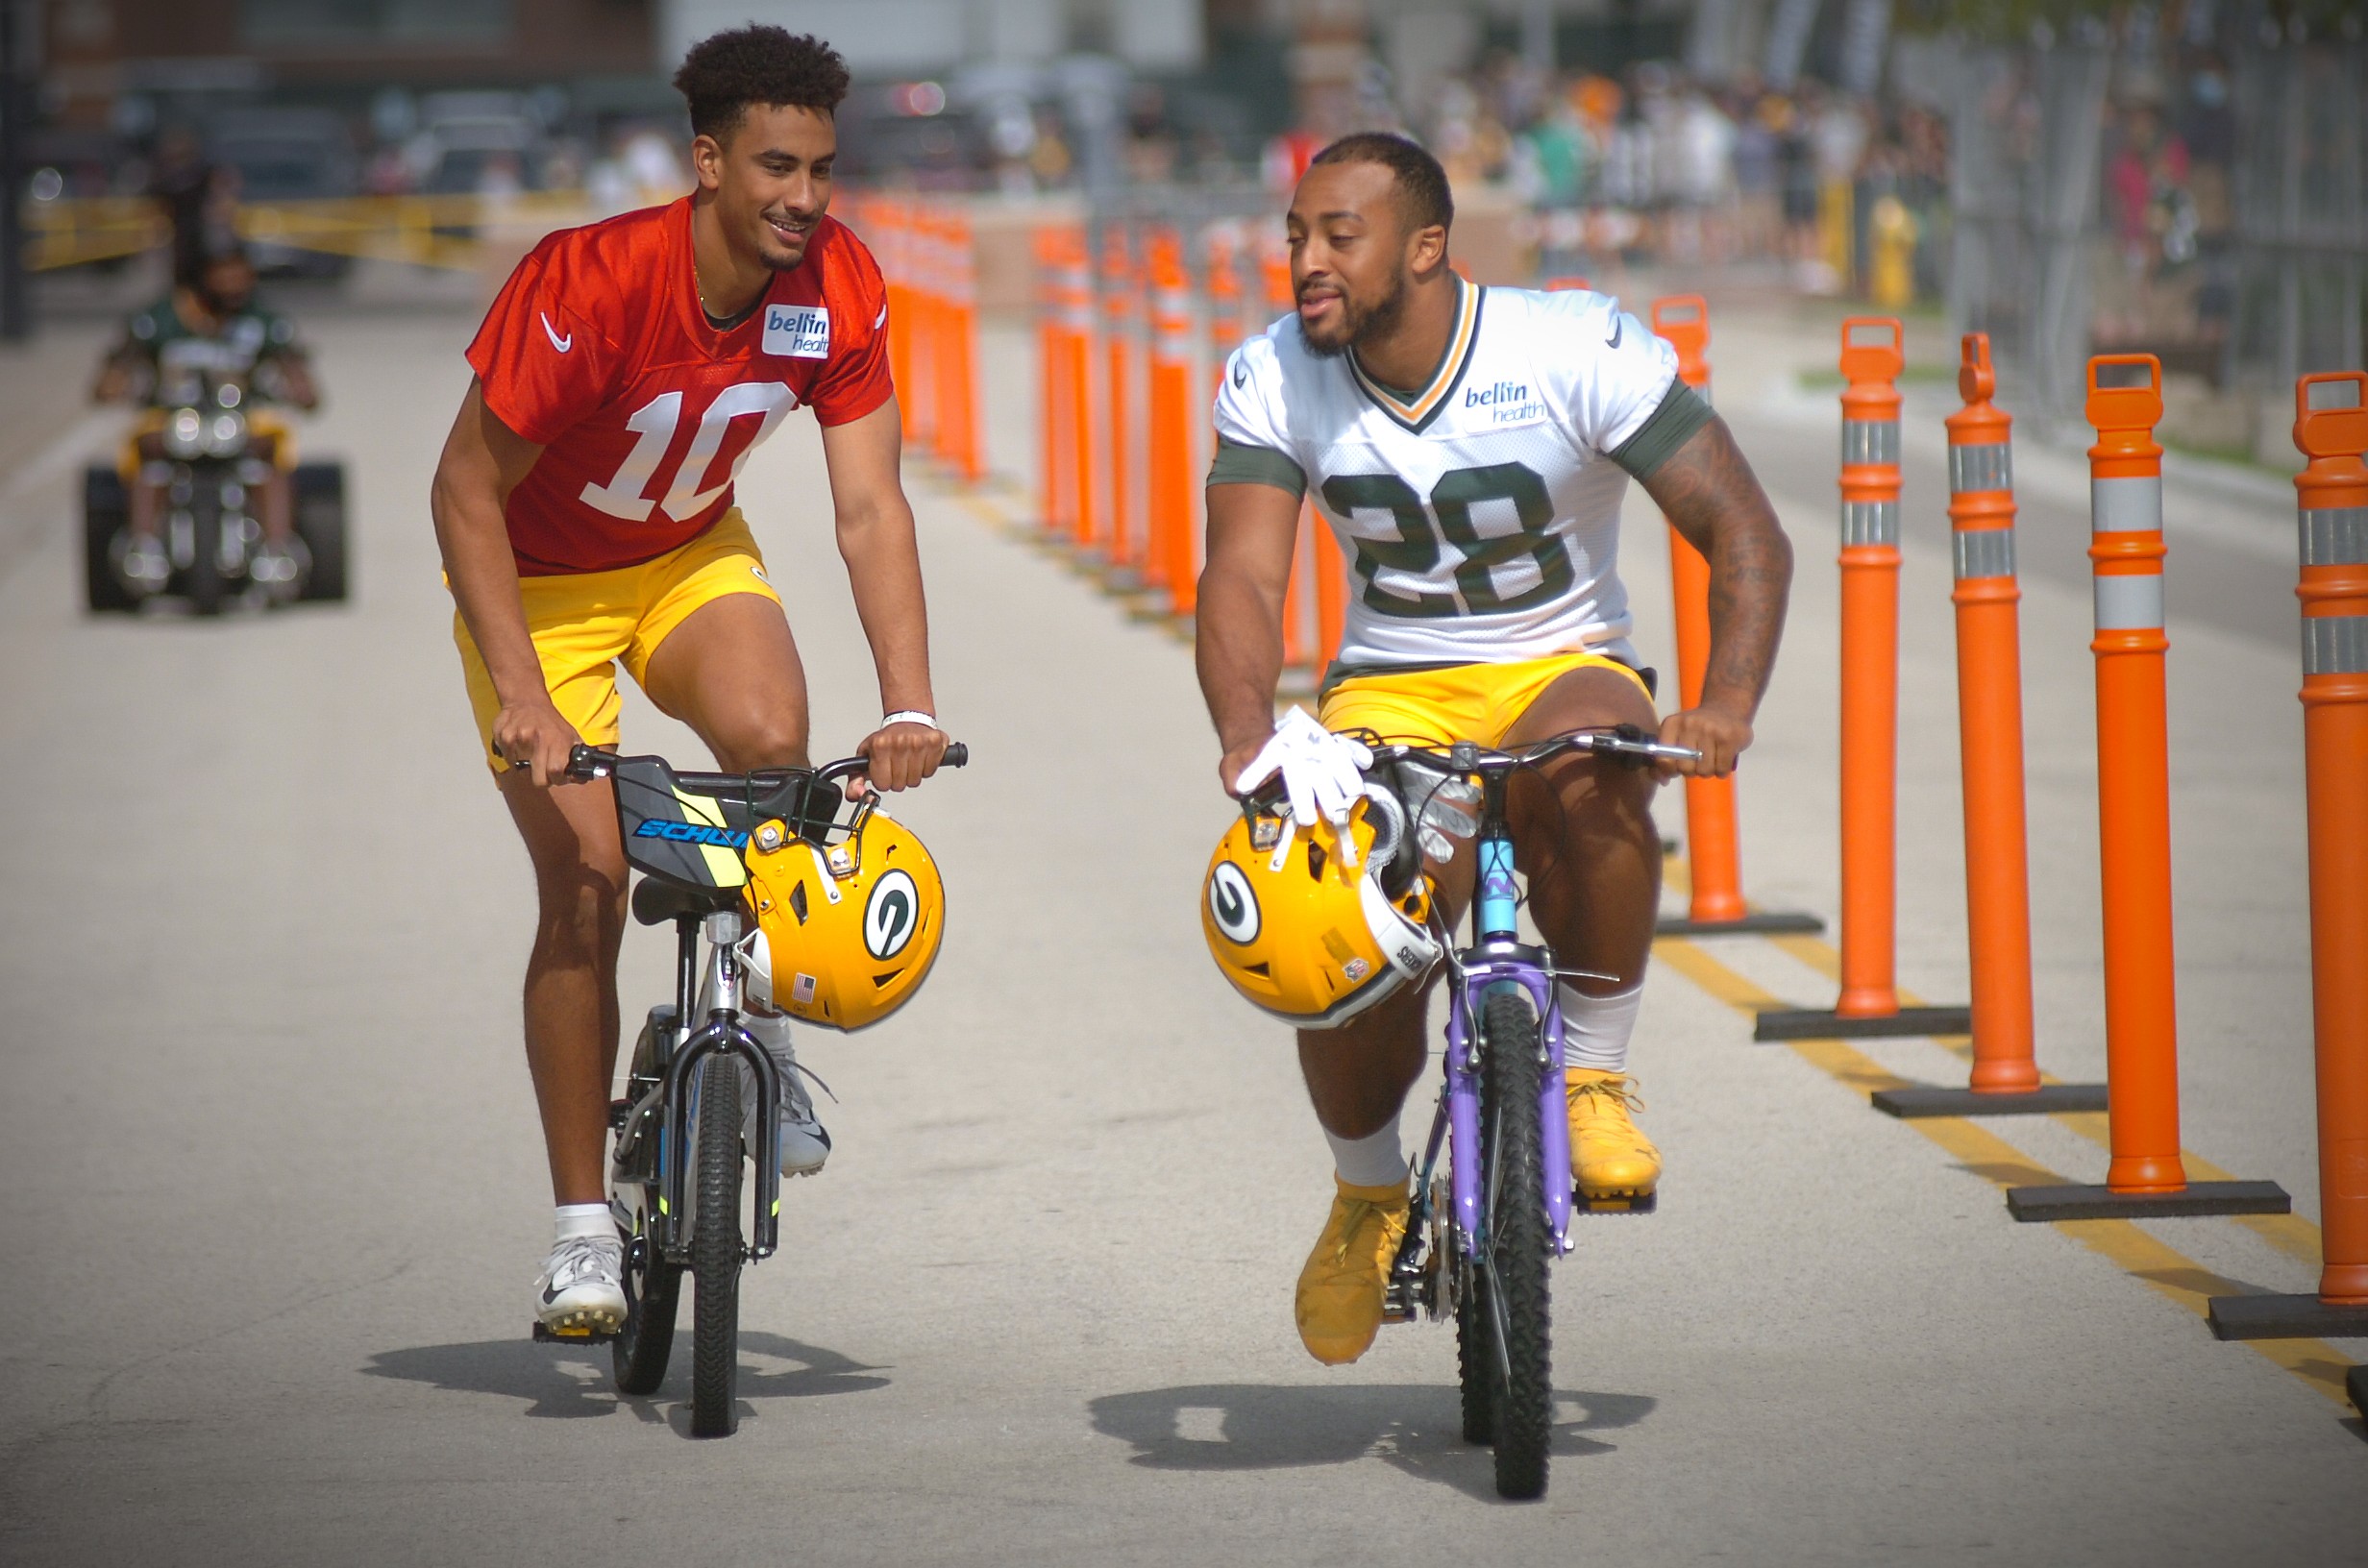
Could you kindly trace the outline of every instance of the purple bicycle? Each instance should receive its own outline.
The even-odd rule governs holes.
[[[1573,1209],[1590,1206],[1574,1194],[1562,1083],[1561,1020],[1554,981],[1566,976],[1608,978],[1558,968],[1550,950],[1519,940],[1515,845],[1505,805],[1511,776],[1569,752],[1587,752],[1641,767],[1657,759],[1698,760],[1698,752],[1655,742],[1634,726],[1572,732],[1510,753],[1461,743],[1447,748],[1375,745],[1374,767],[1396,765],[1402,774],[1479,780],[1472,944],[1446,953],[1449,994],[1443,1083],[1414,1187],[1406,1237],[1391,1270],[1385,1317],[1392,1321],[1456,1316],[1464,1437],[1493,1446],[1496,1489],[1505,1498],[1537,1498],[1546,1487],[1553,1402],[1550,1380],[1548,1263],[1569,1249]],[[1615,1206],[1622,1213],[1649,1210],[1649,1200]]]

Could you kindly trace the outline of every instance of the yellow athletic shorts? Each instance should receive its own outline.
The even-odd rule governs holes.
[[[521,577],[520,590],[528,625],[554,704],[588,745],[612,748],[619,739],[621,699],[616,682],[617,660],[639,685],[652,654],[671,632],[701,606],[732,594],[754,594],[780,602],[765,575],[761,555],[736,506],[688,544],[643,564],[603,572]],[[492,751],[491,730],[501,705],[486,667],[459,613],[455,612],[454,632],[487,764],[498,775],[507,768]]]
[[[1602,654],[1581,651],[1509,663],[1478,663],[1344,678],[1325,690],[1320,701],[1319,721],[1330,731],[1372,730],[1386,743],[1443,746],[1462,740],[1492,748],[1499,747],[1525,712],[1559,677],[1574,670],[1603,667],[1627,676],[1650,701],[1653,693],[1640,674],[1622,662]]]
[[[297,446],[293,429],[284,417],[259,409],[249,412],[248,427],[252,436],[275,439],[273,466],[286,473],[297,465]],[[164,428],[165,410],[152,407],[142,410],[119,450],[116,468],[126,485],[136,482],[142,460],[138,447],[145,438],[160,434]]]

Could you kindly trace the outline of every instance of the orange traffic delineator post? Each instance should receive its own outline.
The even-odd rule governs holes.
[[[1063,380],[1072,390],[1064,453],[1070,470],[1065,486],[1072,502],[1068,534],[1076,545],[1090,549],[1097,541],[1100,502],[1095,491],[1093,340],[1095,331],[1095,308],[1089,242],[1082,227],[1065,233],[1060,272],[1063,288],[1064,347],[1067,360]]]
[[[2105,1085],[2044,1084],[2035,1063],[2016,568],[2010,416],[1994,404],[1995,379],[1986,333],[1962,337],[1959,384],[1964,406],[1947,419],[1970,969],[1973,1065],[1967,1089],[1911,1087],[1874,1091],[1874,1108],[1904,1117],[2100,1111],[2107,1107]]]
[[[2208,1322],[2221,1338],[2368,1336],[2368,374],[2354,371],[2304,377],[2297,384],[2294,438],[2308,466],[2297,477],[2304,706],[2323,1270],[2317,1294],[2220,1297],[2209,1302]]]
[[[2008,1190],[2009,1211],[2019,1220],[2288,1212],[2291,1200],[2274,1182],[2188,1182],[2181,1152],[2176,1042],[2164,624],[2161,448],[2152,437],[2161,412],[2159,362],[2152,355],[2109,355],[2088,362],[2086,418],[2099,434],[2090,450],[2097,728],[2109,1163],[2105,1185],[2025,1187]]]
[[[1683,781],[1691,894],[1687,916],[1660,919],[1657,935],[1690,936],[1735,933],[1815,933],[1825,922],[1811,913],[1751,910],[1740,893],[1739,842],[1735,777],[1722,778],[1688,777]],[[1711,650],[1710,569],[1706,558],[1670,525],[1668,533],[1680,707],[1690,708],[1700,703]],[[1699,295],[1658,299],[1649,309],[1653,332],[1670,343],[1678,355],[1678,378],[1708,401],[1711,395],[1707,349],[1709,338],[1707,302]],[[1548,285],[1585,287],[1584,279],[1559,279]]]
[[[1967,1034],[1971,1020],[1968,1007],[1901,1007],[1894,979],[1901,401],[1895,382],[1904,365],[1902,324],[1895,318],[1850,318],[1841,326],[1841,414],[1840,860],[1841,864],[1840,995],[1832,1010],[1768,1010],[1759,1013],[1755,1040]]]
[[[1315,515],[1312,501],[1302,501],[1284,608],[1286,665],[1311,664],[1319,678],[1336,653],[1344,618],[1344,564],[1328,526]],[[1262,252],[1259,266],[1267,309],[1279,313],[1292,311],[1295,304],[1287,253],[1278,243]],[[1314,622],[1312,641],[1308,633],[1311,608]]]
[[[1041,414],[1041,522],[1049,534],[1073,535],[1079,524],[1075,443],[1078,413],[1087,393],[1076,378],[1078,359],[1074,347],[1077,280],[1072,268],[1075,240],[1068,230],[1048,228],[1037,231],[1035,255],[1039,273]]]
[[[1136,321],[1139,308],[1137,277],[1125,226],[1113,222],[1104,232],[1100,275],[1100,320],[1104,349],[1102,441],[1107,480],[1104,514],[1108,521],[1105,558],[1113,568],[1127,568],[1140,553],[1140,536],[1130,526],[1134,513],[1130,450],[1134,429],[1134,360]]]
[[[1147,246],[1151,306],[1151,334],[1147,466],[1149,558],[1156,563],[1155,584],[1164,591],[1172,615],[1190,617],[1196,608],[1197,563],[1192,526],[1193,482],[1190,467],[1195,414],[1191,301],[1180,241],[1171,230],[1153,232]]]
[[[928,282],[935,298],[936,326],[933,375],[936,396],[936,454],[966,480],[975,481],[983,472],[982,450],[977,427],[975,280],[974,241],[967,217],[951,209],[933,215],[929,223],[931,274]]]

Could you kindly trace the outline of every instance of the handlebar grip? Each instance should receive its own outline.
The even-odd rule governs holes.
[[[950,743],[940,760],[940,766],[950,768],[961,768],[967,766],[969,759],[969,752],[966,743]]]
[[[614,762],[614,754],[580,743],[572,747],[566,772],[571,779],[581,782],[594,780],[605,775]]]

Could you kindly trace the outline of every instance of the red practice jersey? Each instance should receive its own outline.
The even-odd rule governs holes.
[[[875,258],[853,233],[827,215],[820,220],[799,267],[776,276],[757,312],[729,331],[711,327],[697,297],[688,199],[548,235],[514,270],[467,352],[488,407],[508,429],[546,450],[507,501],[507,530],[522,576],[599,572],[650,560],[698,537],[733,503],[733,478],[749,452],[795,406],[809,405],[825,426],[851,422],[881,406],[893,393],[886,349],[886,293]]]

